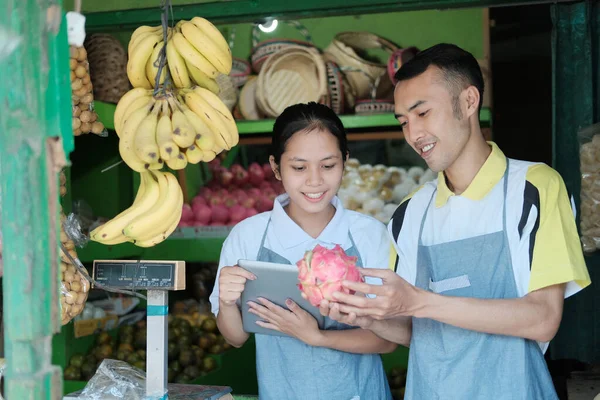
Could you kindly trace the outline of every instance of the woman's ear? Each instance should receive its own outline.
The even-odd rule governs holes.
[[[281,181],[281,177],[280,173],[279,166],[275,161],[274,156],[271,155],[269,158],[269,162],[272,170],[276,179],[280,181]]]

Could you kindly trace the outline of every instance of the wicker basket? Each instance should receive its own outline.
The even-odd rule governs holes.
[[[285,48],[292,46],[301,46],[311,48],[317,48],[313,45],[311,36],[306,27],[299,22],[294,20],[282,21],[290,26],[294,27],[300,34],[304,40],[299,40],[284,38],[275,38],[261,41],[259,40],[260,32],[258,25],[254,25],[252,32],[252,42],[251,61],[253,70],[257,73],[259,73],[265,61],[272,55]]]
[[[323,103],[331,108],[337,114],[343,114],[344,110],[345,102],[344,79],[344,75],[340,68],[333,62],[326,62],[327,82],[327,93],[323,101]]]
[[[247,82],[248,78],[251,73],[251,68],[250,63],[245,60],[238,58],[234,57],[232,64],[232,69],[229,75],[232,79],[235,86],[239,88],[243,86]]]
[[[299,46],[290,46],[277,52],[266,60],[258,76],[256,95],[257,105],[264,114],[270,117],[278,117],[287,106],[299,103],[306,103],[312,101],[319,102],[327,93],[327,83],[325,61],[316,49]]]
[[[127,53],[119,41],[111,35],[105,34],[92,34],[87,36],[84,45],[87,51],[90,70],[90,74],[93,86],[94,98],[101,101],[112,103],[117,103],[123,94],[127,92],[131,87],[127,76]]]
[[[376,98],[386,98],[392,95],[393,89],[393,85],[387,74],[387,68],[386,64],[375,63],[364,59],[357,53],[369,49],[382,49],[392,54],[399,47],[383,38],[368,32],[344,32],[336,35],[334,39],[325,50],[325,60],[337,63],[344,71],[349,83],[349,88],[356,99],[372,98],[371,94],[374,83],[378,81],[376,89]]]
[[[394,77],[395,73],[407,62],[411,59],[417,54],[418,50],[416,47],[405,48],[399,49],[393,52],[390,57],[388,61],[387,67],[388,75],[394,86],[397,83]]]
[[[256,75],[250,75],[245,85],[241,89],[238,104],[238,108],[241,115],[245,120],[258,120],[264,118],[260,110],[257,106],[256,97],[256,89],[258,80]]]

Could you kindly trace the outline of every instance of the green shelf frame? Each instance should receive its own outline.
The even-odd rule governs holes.
[[[184,260],[187,262],[214,262],[219,260],[220,252],[226,237],[220,237],[218,238],[170,238],[159,244],[150,248],[142,248],[129,243],[111,246],[104,245],[96,242],[90,242],[83,248],[77,250],[79,258],[83,263],[89,263],[99,259],[135,259],[158,260]]]
[[[546,3],[553,3],[557,1],[545,0],[388,0],[307,0],[300,2],[277,0],[232,0],[216,1],[180,0],[173,1],[172,14],[175,20],[192,18],[194,16],[202,16],[216,23],[260,22],[268,17],[283,19],[294,19],[346,15],[354,15],[416,10],[489,7]],[[123,9],[124,5],[117,0],[108,0],[99,4],[84,6],[83,10],[86,14],[86,30],[90,32],[124,29],[125,30],[142,25],[160,25],[160,10],[158,6],[151,8]]]
[[[394,127],[399,130],[399,124],[392,113],[387,113],[383,114],[361,115],[339,115],[346,129],[360,129],[377,128]],[[265,120],[247,121],[238,121],[237,124],[240,135],[263,134],[271,133],[274,123],[274,119],[263,119]],[[114,104],[95,101],[95,109],[98,114],[99,120],[109,129],[114,130],[114,122],[113,117],[116,105]],[[492,120],[492,111],[488,108],[482,108],[480,115],[481,125],[485,127],[491,126]]]

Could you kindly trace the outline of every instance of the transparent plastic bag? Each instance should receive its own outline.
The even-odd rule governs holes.
[[[123,361],[108,359],[102,361],[95,374],[89,381],[79,396],[79,399],[86,400],[111,400],[116,399],[139,400],[144,400],[146,391],[145,372]]]
[[[591,253],[600,249],[600,123],[584,128],[578,133],[578,137],[580,148],[581,193],[580,221],[581,235],[581,240],[584,252]]]
[[[61,213],[60,252],[61,264],[60,262],[61,283],[60,290],[61,324],[65,325],[82,312],[88,297],[88,293],[90,289],[90,283],[84,274],[80,272],[79,268],[76,264],[78,257],[75,248],[75,243],[68,232],[77,232],[76,228],[72,228],[75,220],[70,220]]]
[[[72,96],[72,127],[74,136],[91,133],[104,137],[108,136],[108,132],[102,123],[98,120],[98,116],[94,109],[94,104],[93,87],[89,72],[89,65],[87,57],[87,53],[84,47],[71,45],[70,48],[70,73]]]

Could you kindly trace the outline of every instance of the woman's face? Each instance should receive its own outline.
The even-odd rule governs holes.
[[[316,129],[311,131],[298,131],[287,141],[284,153],[282,154],[277,176],[282,182],[284,188],[290,198],[290,204],[307,213],[313,214],[325,211],[340,187],[343,173],[343,161],[337,138],[327,130]],[[271,164],[274,170],[278,168],[271,156]]]

